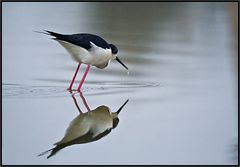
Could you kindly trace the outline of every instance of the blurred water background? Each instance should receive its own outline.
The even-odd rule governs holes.
[[[2,164],[184,164],[237,164],[238,158],[238,112],[237,101],[238,97],[237,78],[238,73],[237,38],[237,3],[229,2],[143,3],[78,2],[31,2],[2,2],[2,9]],[[99,35],[117,46],[119,50],[118,57],[130,68],[130,75],[118,62],[112,61],[106,69],[102,70],[92,67],[83,86],[82,93],[91,109],[104,105],[115,111],[128,99],[130,99],[119,115],[119,125],[106,136],[95,142],[70,146],[63,149],[54,156],[48,159],[44,156],[36,156],[40,153],[53,147],[53,144],[62,138],[70,122],[79,114],[70,93],[66,90],[77,65],[57,42],[52,40],[47,35],[34,33],[43,29],[51,30],[61,33],[70,34],[86,32]],[[75,97],[81,109],[86,111],[80,96],[76,92]],[[82,65],[74,86],[75,89],[86,65]]]

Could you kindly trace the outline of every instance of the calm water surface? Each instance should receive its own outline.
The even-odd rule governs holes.
[[[236,4],[232,3],[3,3],[3,13],[2,96],[2,160],[3,164],[237,164],[237,149],[238,145],[237,126],[237,61]],[[92,67],[83,86],[81,95],[75,91],[71,93],[66,90],[77,65],[60,45],[45,35],[33,32],[43,29],[51,30],[62,33],[75,33],[86,32],[100,35],[110,42],[116,44],[119,50],[118,56],[130,68],[130,75],[118,62],[112,61],[106,69],[102,70]],[[104,118],[111,112],[116,112],[123,103],[129,100],[118,115],[119,122],[116,127],[93,142],[86,136],[80,140],[86,144],[67,145],[51,157],[47,159],[49,152],[42,156],[36,156],[41,153],[54,147],[53,144],[61,140],[73,119],[81,120],[79,112],[87,113],[89,109],[96,113],[100,112]],[[101,122],[96,126],[98,130],[106,128],[107,124]],[[87,65],[82,65],[77,80],[78,82]],[[85,126],[96,118],[83,125],[83,120],[74,123]],[[108,109],[99,107],[105,105]],[[78,133],[82,130],[75,129]]]

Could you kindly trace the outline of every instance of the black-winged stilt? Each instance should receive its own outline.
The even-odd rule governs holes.
[[[60,34],[55,32],[44,30],[46,32],[39,32],[55,37],[51,39],[53,39],[59,42],[69,53],[76,62],[78,62],[78,65],[70,84],[68,88],[68,90],[72,90],[72,86],[73,84],[81,64],[81,63],[86,64],[87,64],[87,67],[79,84],[77,90],[79,92],[84,81],[89,70],[91,65],[101,69],[105,68],[108,64],[111,59],[114,59],[118,61],[122,66],[128,70],[128,68],[117,56],[118,50],[116,46],[112,44],[107,43],[104,39],[96,35],[84,33],[78,34],[74,34],[70,35]]]

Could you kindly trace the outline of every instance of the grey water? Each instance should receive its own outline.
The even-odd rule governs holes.
[[[237,3],[231,2],[177,2],[171,3],[97,2],[2,2],[2,164],[7,165],[19,164],[23,165],[32,164],[60,164],[78,165],[85,164],[124,164],[197,165],[236,165],[238,161],[238,113],[237,101],[238,97],[237,78],[238,73],[237,34]],[[69,85],[77,65],[60,45],[46,35],[33,32],[44,29],[69,34],[86,32],[99,35],[111,43],[115,44],[119,50],[118,56],[129,68],[130,74],[117,62],[112,60],[108,67],[102,70],[92,66],[80,93],[75,91],[71,93],[66,90]],[[116,112],[123,103],[129,99],[128,103],[124,106],[118,116],[119,121],[116,127],[96,141],[91,141],[89,136],[81,139],[86,143],[68,145],[49,158],[50,151],[40,157],[38,155],[54,147],[54,144],[63,138],[71,122],[80,115],[77,104],[83,113],[88,113],[86,102],[90,110],[94,110],[103,105],[108,107],[111,112]],[[82,64],[73,88],[76,88],[86,66]],[[98,125],[99,130],[106,125]]]

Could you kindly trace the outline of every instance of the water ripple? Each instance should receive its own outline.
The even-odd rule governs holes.
[[[2,86],[2,97],[9,98],[14,98],[25,97],[29,98],[36,97],[64,97],[69,96],[69,94],[65,87],[61,86],[37,86],[18,84],[7,83],[3,83]],[[159,84],[158,83],[148,82],[121,82],[107,81],[105,82],[92,82],[86,83],[83,87],[81,91],[87,95],[97,95],[122,93],[131,91],[136,88],[148,87],[152,87],[159,86]],[[73,90],[72,93],[76,93],[76,90]]]

